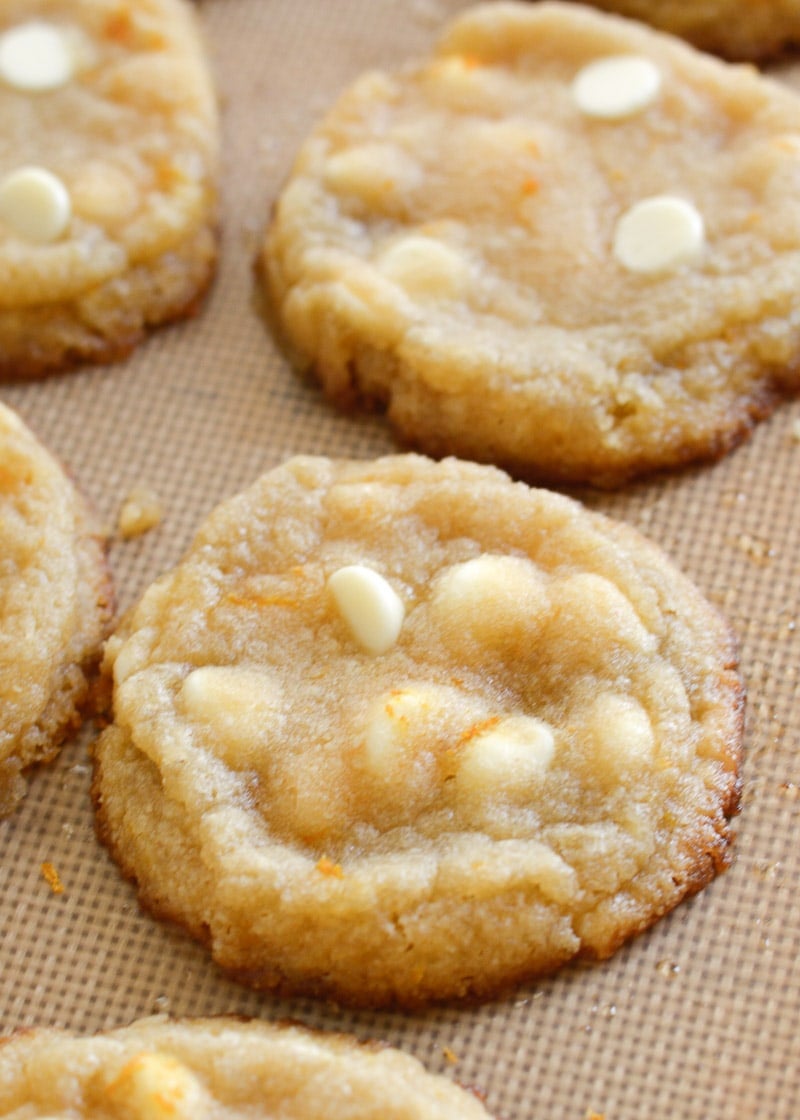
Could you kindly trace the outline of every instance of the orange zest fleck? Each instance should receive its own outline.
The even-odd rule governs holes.
[[[46,861],[41,864],[41,872],[45,880],[54,894],[60,894],[64,893],[65,888],[55,867],[51,862]]]
[[[131,45],[134,37],[134,28],[129,11],[122,8],[111,14],[106,21],[103,32],[105,38],[123,45]]]
[[[2,465],[0,465],[0,492],[9,493],[14,493],[22,486],[31,484],[33,480],[33,472],[29,469],[20,471],[16,471]]]
[[[162,190],[169,190],[182,180],[182,175],[178,168],[168,159],[161,159],[156,164],[154,169],[156,186]]]
[[[227,600],[234,605],[247,607],[251,609],[258,609],[270,606],[280,606],[295,609],[298,605],[298,601],[290,596],[282,595],[239,595],[235,593],[228,593]]]
[[[344,873],[341,865],[332,861],[327,857],[323,857],[316,863],[316,869],[322,874],[332,878],[340,879],[344,879]]]
[[[521,190],[524,195],[529,196],[536,193],[539,189],[539,182],[534,177],[530,176],[523,182]]]
[[[104,23],[102,34],[108,40],[128,48],[135,47],[152,50],[163,50],[167,45],[168,41],[163,34],[154,29],[149,29],[142,27],[137,27],[128,7],[119,7],[116,11],[112,12]]]
[[[477,736],[497,725],[500,721],[500,716],[494,716],[475,724],[464,732],[458,741],[457,748],[463,746]]]
[[[481,59],[477,55],[471,54],[461,56],[461,60],[463,65],[466,69],[470,70],[478,68],[482,65]]]
[[[794,136],[785,136],[777,136],[774,141],[775,146],[780,150],[795,154],[800,153],[800,146]]]
[[[447,1061],[452,1064],[456,1064],[459,1060],[458,1056],[455,1053],[450,1047],[446,1046],[442,1050],[442,1054]]]

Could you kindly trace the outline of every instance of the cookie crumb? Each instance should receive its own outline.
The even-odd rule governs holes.
[[[752,536],[746,533],[744,533],[739,536],[737,543],[739,548],[755,563],[761,565],[766,565],[775,557],[775,551],[767,541]]]
[[[63,894],[65,889],[57,870],[52,862],[46,861],[41,864],[41,872],[53,893],[58,895]]]
[[[118,518],[118,531],[122,539],[128,540],[144,534],[158,525],[162,521],[164,513],[163,507],[157,495],[149,488],[145,486],[136,486],[131,491],[122,504]]]
[[[666,958],[657,962],[656,967],[656,971],[663,976],[672,977],[677,976],[680,971],[680,966],[672,961]]]

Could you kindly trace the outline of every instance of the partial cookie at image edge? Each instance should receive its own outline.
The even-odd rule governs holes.
[[[489,3],[468,10],[445,29],[427,60],[362,76],[339,98],[302,146],[269,220],[259,264],[269,323],[292,365],[316,378],[329,400],[343,410],[383,410],[401,445],[439,458],[451,454],[497,465],[528,481],[613,488],[655,473],[715,461],[731,451],[800,386],[800,235],[795,216],[800,126],[800,100],[792,91],[741,67],[733,67],[634,21],[563,3]],[[646,97],[606,120],[575,93],[581,73],[599,60],[632,57],[656,69],[659,78]],[[641,252],[642,227],[650,223],[645,241],[661,249]]]
[[[84,498],[64,470],[11,410],[0,404],[0,505],[7,568],[3,578],[3,624],[0,687],[3,693],[6,740],[0,760],[0,817],[14,812],[27,790],[26,772],[37,763],[54,760],[63,742],[76,732],[86,718],[108,702],[97,671],[114,612],[114,588],[107,554],[108,544]]]
[[[0,108],[9,122],[36,120],[20,140],[19,127],[10,127],[8,144],[0,144],[0,379],[36,379],[87,364],[103,364],[124,359],[154,328],[198,314],[215,274],[219,240],[217,191],[219,135],[218,111],[200,18],[186,0],[160,0],[146,10],[105,0],[63,1],[38,20],[20,2],[6,7],[0,29]],[[52,85],[27,85],[47,78],[40,56],[49,43]],[[34,47],[26,40],[47,35],[48,40]],[[124,129],[127,144],[121,147],[115,135]]]

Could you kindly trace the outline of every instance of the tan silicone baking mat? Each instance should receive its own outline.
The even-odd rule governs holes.
[[[221,977],[200,947],[143,914],[94,836],[88,796],[87,730],[54,764],[34,774],[24,808],[0,825],[0,1027],[59,1025],[87,1031],[112,1026],[158,1010],[180,1015],[233,1012],[268,1018],[290,1017],[389,1041],[419,1056],[428,1067],[483,1090],[490,1111],[506,1120],[582,1120],[596,1112],[607,1120],[776,1120],[800,1117],[800,501],[800,403],[784,407],[735,453],[717,465],[607,495],[583,495],[591,505],[631,522],[655,539],[729,616],[739,633],[749,693],[743,813],[738,821],[735,864],[723,877],[601,966],[571,967],[508,998],[478,1008],[440,1009],[417,1015],[345,1012],[310,1001],[280,1001],[250,992]],[[464,0],[204,0],[199,6],[221,95],[224,127],[224,235],[219,277],[200,318],[157,335],[126,363],[0,391],[72,470],[110,527],[128,491],[142,483],[155,490],[165,508],[162,525],[134,541],[113,543],[111,558],[122,608],[181,554],[200,519],[214,504],[293,452],[371,457],[396,447],[379,417],[341,417],[289,370],[258,313],[251,265],[269,208],[306,130],[342,87],[367,67],[390,65],[425,48]],[[64,890],[56,894],[41,871],[50,862]]]

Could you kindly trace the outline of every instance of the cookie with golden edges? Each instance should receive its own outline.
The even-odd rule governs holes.
[[[446,30],[430,58],[393,72],[367,73],[345,93],[304,144],[274,211],[261,256],[271,313],[296,365],[313,371],[329,397],[341,407],[380,406],[404,443],[436,456],[448,454],[496,463],[520,477],[613,486],[650,472],[717,458],[737,444],[782,398],[798,391],[800,232],[796,202],[800,178],[800,99],[747,68],[729,66],[639,24],[566,3],[492,3],[467,11]]]
[[[31,1117],[68,1115],[78,1120],[103,1116],[113,1120],[198,1120],[209,1115],[219,1120],[267,1120],[279,1115],[286,1120],[314,1120],[322,1115],[333,1120],[486,1120],[489,1115],[476,1097],[441,1076],[428,1073],[419,1061],[392,1048],[360,1043],[347,1035],[308,1030],[299,1026],[221,1017],[172,1021],[155,1017],[92,1036],[47,1029],[22,1031],[0,1042],[0,1109],[4,1115],[20,1113]]]
[[[730,630],[692,584],[637,533],[552,492],[530,489],[492,467],[400,455],[372,462],[293,459],[211,513],[180,566],[153,584],[107,645],[106,669],[114,678],[114,721],[93,746],[98,832],[150,911],[176,922],[206,943],[220,966],[254,987],[331,997],[351,1004],[416,1006],[437,1000],[491,996],[578,956],[605,957],[729,864],[730,818],[738,806],[742,692]]]
[[[105,543],[81,495],[59,465],[10,409],[0,406],[0,620],[0,817],[12,812],[25,792],[24,770],[36,762],[54,757],[63,739],[78,727],[90,699],[90,687],[112,611],[112,592],[105,554]]]
[[[103,362],[124,356],[152,327],[194,313],[211,279],[216,259],[218,124],[215,97],[195,14],[187,0],[6,0],[0,13],[0,116],[4,122],[0,143],[0,377],[31,378],[87,362]]]
[[[747,61],[763,61],[796,47],[800,41],[800,3],[796,0],[770,0],[766,3],[743,3],[739,0],[587,0],[594,6],[626,17],[638,19],[662,30],[683,37],[698,47],[732,60]]]

